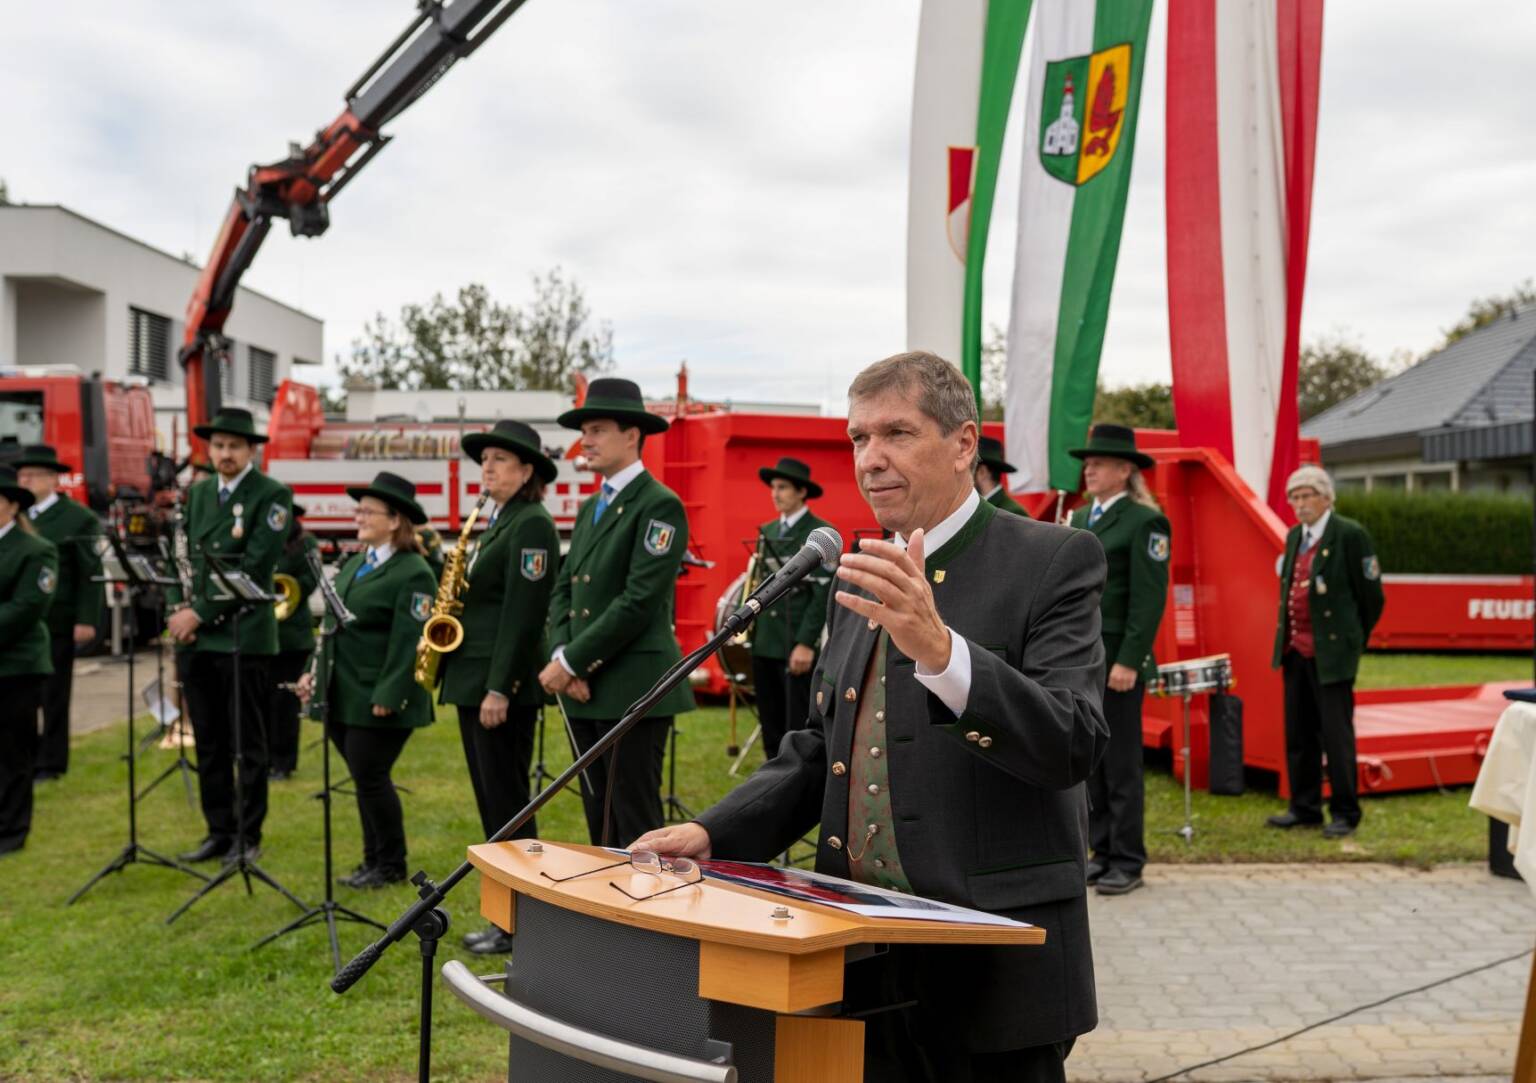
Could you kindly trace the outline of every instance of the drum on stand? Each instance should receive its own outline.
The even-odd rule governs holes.
[[[1157,666],[1157,676],[1149,683],[1148,690],[1152,695],[1166,697],[1175,696],[1182,699],[1182,750],[1184,766],[1184,825],[1175,832],[1191,843],[1194,832],[1192,821],[1192,766],[1190,752],[1190,705],[1192,697],[1197,694],[1216,692],[1224,693],[1234,686],[1230,654],[1223,653],[1194,659],[1188,659]]]

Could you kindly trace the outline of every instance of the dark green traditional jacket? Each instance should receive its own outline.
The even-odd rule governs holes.
[[[357,619],[323,641],[316,684],[328,689],[330,717],[353,727],[422,727],[435,720],[429,694],[414,679],[415,654],[424,621],[430,614],[437,584],[426,559],[418,553],[398,551],[359,580],[355,574],[365,561],[365,552],[352,555],[333,580],[338,594]],[[373,705],[391,708],[392,714],[379,718],[371,714]]]
[[[220,569],[242,571],[267,592],[272,589],[272,578],[287,538],[291,508],[291,491],[285,486],[252,467],[221,508],[218,498],[220,479],[215,475],[193,484],[187,497],[186,526],[193,576],[193,597],[189,600],[201,619],[192,650],[229,653],[235,649],[231,616],[238,606],[234,600],[215,600],[223,591],[222,585],[210,572],[210,560],[218,560]],[[271,604],[247,609],[239,619],[241,653],[272,656],[278,649],[277,621]],[[174,602],[182,601],[179,586],[167,590]]]
[[[591,686],[592,700],[584,704],[565,696],[565,708],[572,717],[614,721],[681,657],[673,626],[676,582],[688,539],[688,523],[679,497],[646,472],[626,484],[595,526],[592,521],[597,495],[587,499],[579,509],[570,549],[558,576],[551,604],[551,650],[563,648],[566,661]],[[696,704],[686,681],[655,706],[651,715],[661,717],[691,711]]]
[[[1384,610],[1385,599],[1374,544],[1364,526],[1333,511],[1313,554],[1310,609],[1319,682],[1326,684],[1355,680],[1360,659],[1372,630]],[[1280,568],[1280,600],[1272,664],[1278,668],[1289,637],[1287,596],[1302,534],[1300,524],[1289,531]]]
[[[541,503],[508,502],[491,526],[482,532],[472,551],[460,618],[466,633],[460,648],[443,656],[439,669],[441,702],[467,706],[479,705],[488,691],[497,691],[519,706],[538,706],[544,697],[537,678],[549,656],[545,648],[550,598],[558,577],[559,539],[554,521]]]
[[[39,535],[28,532],[17,522],[0,539],[0,676],[45,675],[53,673],[47,617],[58,588],[58,556],[54,545]]]
[[[1128,493],[1107,509],[1090,529],[1088,522],[1092,501],[1072,513],[1071,525],[1095,533],[1104,549],[1107,562],[1107,577],[1101,600],[1102,631],[1106,649],[1106,671],[1116,663],[1140,671],[1144,680],[1155,675],[1154,641],[1164,610],[1168,589],[1171,536],[1169,520],[1159,511],[1136,502]]]
[[[1001,485],[989,496],[984,499],[998,509],[1008,511],[1026,518],[1030,517],[1026,509],[1015,500],[1008,491],[1005,485]]]
[[[298,582],[301,594],[299,603],[286,619],[278,623],[278,651],[284,652],[311,651],[314,646],[314,617],[310,607],[310,599],[318,584],[305,554],[318,550],[318,543],[312,534],[305,533],[301,538],[299,550],[290,553],[285,546],[276,568],[276,572],[291,576]]]
[[[101,523],[90,509],[60,493],[55,503],[31,521],[36,532],[55,546],[58,558],[58,583],[46,623],[53,636],[70,636],[76,624],[98,626],[103,606],[104,584],[91,581],[102,574],[102,562],[95,543],[101,532]]]
[[[440,579],[447,555],[441,535],[432,526],[424,525],[416,528],[416,533],[426,559],[435,576]]]
[[[786,660],[796,645],[804,645],[819,651],[831,581],[831,574],[817,569],[760,616],[753,626],[752,654],[757,657]],[[813,530],[831,524],[807,510],[782,539],[778,534],[779,519],[775,518],[759,528],[765,557],[764,578],[772,574],[801,548]]]

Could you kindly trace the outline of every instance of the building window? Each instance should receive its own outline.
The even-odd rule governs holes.
[[[131,374],[148,377],[152,382],[169,380],[171,323],[169,318],[130,306],[130,335],[129,370]]]
[[[251,345],[248,349],[248,378],[249,398],[254,401],[270,405],[275,397],[275,381],[276,357],[274,353]]]

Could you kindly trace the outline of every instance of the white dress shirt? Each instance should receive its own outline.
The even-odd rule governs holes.
[[[1100,509],[1100,515],[1106,512],[1121,499],[1128,495],[1128,490],[1123,489],[1101,502],[1097,498],[1093,503],[1093,508]],[[1090,510],[1090,519],[1093,518],[1092,510]]]
[[[1331,515],[1331,507],[1312,525],[1303,527],[1302,545],[1303,549],[1316,544],[1320,539],[1325,530]]]
[[[791,530],[809,511],[808,505],[802,504],[800,508],[795,512],[786,516],[781,515],[779,518],[779,523],[782,529],[786,531]]]
[[[219,491],[227,491],[232,494],[254,467],[254,463],[248,463],[248,465],[237,474],[233,479],[226,481],[222,475],[216,475],[218,478]]]
[[[35,504],[28,511],[29,517],[35,520],[39,516],[59,501],[59,494],[55,491],[42,501]]]

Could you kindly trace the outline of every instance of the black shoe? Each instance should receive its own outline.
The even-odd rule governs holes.
[[[1323,820],[1303,819],[1290,810],[1286,812],[1268,817],[1266,821],[1267,826],[1282,829],[1288,829],[1300,826],[1307,827],[1321,826]]]
[[[195,849],[177,855],[177,860],[187,863],[198,863],[224,857],[233,849],[233,843],[231,839],[208,836]]]
[[[1098,894],[1109,896],[1126,894],[1143,886],[1142,878],[1119,869],[1110,869],[1097,881],[1095,889]]]
[[[39,769],[34,771],[33,776],[33,782],[57,781],[63,777],[64,772],[47,769]]]
[[[372,869],[364,863],[360,863],[348,873],[337,877],[337,883],[347,887],[352,887],[356,886],[356,881]]]
[[[462,936],[461,943],[468,948],[481,941],[489,939],[500,934],[501,930],[494,926],[488,926],[483,929],[470,931]]]
[[[244,847],[231,847],[222,860],[222,864],[226,866],[233,865],[239,861],[243,852],[244,860],[248,863],[253,863],[258,860],[262,852],[259,844],[250,844]]]
[[[511,952],[513,947],[513,937],[499,929],[491,929],[491,934],[467,946],[469,951],[478,955],[502,954]]]
[[[1096,858],[1088,861],[1086,865],[1086,873],[1085,882],[1089,885],[1094,885],[1101,879],[1108,870],[1107,864]]]
[[[376,889],[403,882],[408,878],[403,868],[393,869],[377,866],[363,871],[351,880],[350,886],[356,889]]]
[[[1322,829],[1322,837],[1330,839],[1337,839],[1346,837],[1355,833],[1356,825],[1340,820],[1333,820]]]

